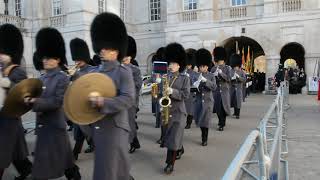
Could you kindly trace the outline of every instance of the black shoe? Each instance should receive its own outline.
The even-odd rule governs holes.
[[[27,175],[21,175],[17,177],[15,177],[15,180],[24,180],[29,176]]]
[[[134,180],[134,179],[131,175],[129,180]]]
[[[66,130],[68,131],[72,131],[73,129],[73,127],[72,126],[68,126],[70,127]]]
[[[92,153],[94,150],[94,146],[90,146],[83,152],[88,153]]]
[[[207,146],[207,141],[204,141],[204,143],[203,141],[201,145],[203,146]]]
[[[238,116],[236,116],[236,119],[240,119],[240,117]]]
[[[190,129],[191,127],[190,123],[189,125],[188,123],[185,127],[185,129]]]
[[[174,170],[174,166],[171,164],[166,164],[168,165],[164,168],[164,172],[167,174],[171,174],[173,171]]]
[[[219,127],[218,130],[219,131],[224,131],[224,128],[223,127]]]
[[[130,154],[134,153],[137,149],[140,149],[140,145],[136,146],[138,145],[134,146],[136,145],[129,145],[131,146],[129,152]]]
[[[177,160],[181,159],[181,158],[184,153],[184,149],[180,150],[179,150],[177,154],[176,159]]]
[[[74,155],[74,159],[77,160],[78,160],[78,153],[75,153]]]
[[[155,128],[160,128],[160,125],[156,125]]]
[[[162,139],[160,139],[155,142],[158,144],[162,144]]]
[[[65,177],[69,180],[81,180],[81,176],[79,171],[79,167],[76,165],[75,165],[71,168],[66,169],[64,175],[65,173]]]
[[[164,143],[163,141],[160,145],[160,148],[164,148]]]

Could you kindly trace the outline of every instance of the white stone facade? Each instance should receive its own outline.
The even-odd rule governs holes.
[[[194,0],[197,4],[197,8],[193,10],[184,10],[184,4],[185,0],[160,0],[160,8],[161,20],[157,21],[151,21],[150,14],[150,2],[154,0],[125,0],[125,15],[124,20],[127,26],[129,34],[136,38],[138,46],[138,53],[137,58],[143,71],[146,73],[150,70],[151,65],[150,60],[153,54],[159,47],[164,46],[168,43],[175,41],[183,44],[185,48],[196,48],[204,47],[212,51],[215,45],[225,45],[230,38],[244,36],[252,39],[258,43],[262,48],[264,52],[267,64],[266,71],[268,78],[276,72],[278,64],[280,60],[280,51],[287,44],[293,42],[298,43],[305,49],[305,66],[308,77],[312,76],[317,59],[320,59],[320,49],[318,45],[320,41],[320,0],[246,0],[246,3],[240,6],[232,6],[232,0]],[[98,13],[98,0],[62,0],[62,14],[58,16],[53,17],[52,5],[54,0],[21,0],[22,6],[22,18],[15,17],[15,8],[14,1],[10,0],[8,6],[9,15],[4,15],[4,0],[0,0],[0,24],[7,22],[14,23],[22,29],[25,39],[25,57],[27,66],[32,66],[32,53],[34,50],[34,37],[39,28],[46,26],[52,26],[57,28],[62,32],[65,39],[68,54],[67,56],[70,60],[69,43],[71,39],[77,37],[85,39],[90,47],[91,46],[90,35],[90,24],[95,15]],[[105,0],[105,10],[120,14],[120,0]]]

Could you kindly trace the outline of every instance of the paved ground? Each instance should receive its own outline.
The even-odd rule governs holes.
[[[258,123],[266,111],[273,100],[275,96],[267,95],[252,95],[247,100],[242,109],[241,119],[237,120],[230,117],[227,120],[227,126],[224,132],[219,132],[215,130],[218,117],[214,116],[214,123],[209,133],[209,143],[207,147],[200,146],[200,130],[194,126],[189,130],[185,131],[184,145],[186,151],[182,159],[176,162],[175,170],[173,174],[169,176],[163,174],[163,170],[166,151],[160,148],[155,142],[159,138],[160,130],[154,128],[155,121],[151,113],[151,106],[149,97],[145,96],[143,102],[139,116],[139,137],[143,148],[131,156],[132,162],[132,174],[136,180],[157,180],[161,179],[172,180],[218,180],[223,174],[244,140],[251,130],[257,127]],[[288,132],[289,140],[289,163],[291,179],[295,180],[304,179],[317,179],[320,175],[319,165],[320,159],[319,153],[320,147],[319,139],[320,135],[318,132],[319,126],[319,105],[313,100],[314,96],[305,96],[300,95],[290,97],[292,107],[289,111],[289,128]],[[81,168],[81,172],[84,180],[90,180],[92,173],[92,154],[81,154],[77,163]],[[11,180],[15,173],[12,167],[4,175],[4,180]],[[32,127],[34,118],[29,114],[24,122],[26,127]],[[27,140],[31,150],[35,139],[32,133],[27,136]]]

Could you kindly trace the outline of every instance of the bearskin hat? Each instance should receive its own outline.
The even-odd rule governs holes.
[[[210,52],[211,51],[209,51],[206,49],[203,48],[199,49],[196,53],[196,62],[197,66],[205,65],[209,67],[209,69],[212,65],[212,56]]]
[[[216,47],[216,49],[215,47],[213,51],[214,61],[216,62],[220,60],[224,60],[225,61],[227,57],[227,54],[225,48],[221,47]]]
[[[179,71],[181,72],[184,71],[184,70],[186,66],[186,53],[182,45],[177,43],[172,43],[168,45],[167,45],[165,49],[165,59],[169,62],[167,63],[174,62],[178,63],[180,67]]]
[[[241,67],[242,61],[241,56],[237,54],[232,54],[230,58],[230,66],[233,67],[237,67],[235,66]]]
[[[99,14],[95,17],[91,25],[91,36],[93,48],[96,54],[100,53],[101,49],[105,48],[106,49],[112,49],[117,50],[119,51],[118,60],[118,61],[122,61],[122,60],[126,54],[128,45],[128,37],[125,25],[121,19],[116,15],[112,13],[107,12]]]
[[[132,59],[135,59],[136,58],[137,50],[136,42],[134,38],[130,36],[128,36],[128,46],[126,56],[131,56]]]
[[[62,69],[66,64],[67,66],[67,62],[65,54],[66,53],[64,40],[60,32],[56,29],[47,27],[48,28],[43,28],[37,33],[36,38],[36,49],[38,56],[38,60],[41,61],[45,58],[56,58],[60,59],[60,63],[59,64]]]
[[[190,48],[191,49],[187,49],[186,52],[186,64],[188,65],[192,65],[192,67],[194,67],[196,63],[196,52],[198,52],[194,49]]]
[[[152,62],[156,61],[160,61],[167,62],[165,59],[165,54],[164,56],[165,50],[165,48],[164,47],[160,47],[153,56],[152,58]]]
[[[70,40],[70,47],[72,59],[73,61],[82,60],[89,64],[91,60],[90,58],[90,54],[89,49],[87,44],[84,40],[77,38]]]
[[[33,57],[33,62],[34,66],[37,71],[40,71],[44,69],[43,66],[43,62],[40,60],[39,59],[37,52],[34,52]]]
[[[0,26],[0,53],[6,54],[7,55],[11,57],[11,60],[13,64],[17,64],[20,65],[23,54],[24,47],[22,35],[19,29],[13,25],[11,24],[4,24]]]

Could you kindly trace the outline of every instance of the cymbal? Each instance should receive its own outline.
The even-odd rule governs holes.
[[[24,98],[27,97],[36,98],[41,96],[43,88],[41,87],[43,86],[42,82],[38,79],[34,78],[29,78],[31,79],[26,79],[20,82],[10,89],[7,96],[6,97],[3,107],[1,111],[4,115],[9,117],[16,118],[21,116],[29,111],[32,107],[25,104],[24,102]]]
[[[96,109],[92,107],[89,101],[89,96],[93,96],[112,97],[116,96],[116,88],[114,84],[112,79],[108,76],[104,74],[100,73],[91,73],[82,76],[79,78],[68,87],[65,93],[64,100],[64,109],[65,113],[69,120],[70,120],[76,124],[82,125],[86,125],[91,124],[98,121],[102,119],[105,115],[101,113]]]

